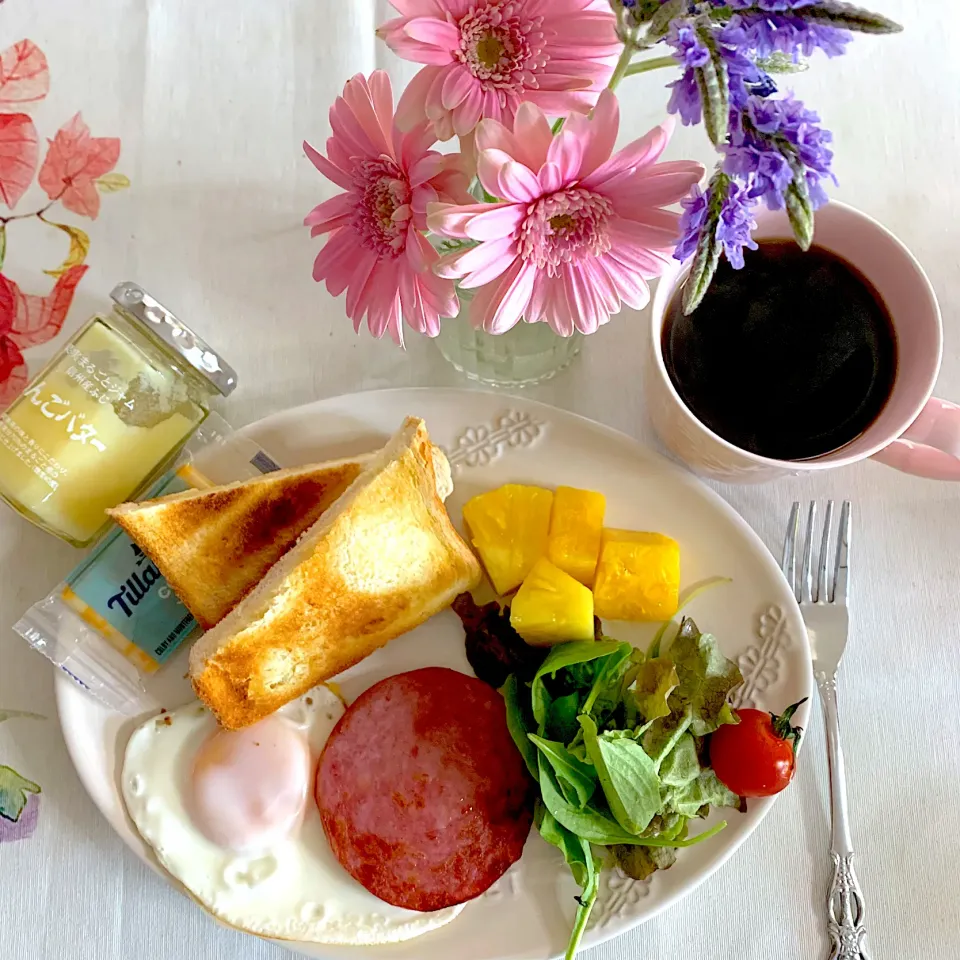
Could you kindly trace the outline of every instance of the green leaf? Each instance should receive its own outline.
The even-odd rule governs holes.
[[[645,834],[665,840],[685,839],[688,819],[672,812],[665,812],[654,818]]]
[[[6,223],[0,223],[0,269],[2,269],[5,260],[7,240],[6,235]]]
[[[660,783],[653,763],[639,743],[632,739],[619,737],[613,738],[598,734],[596,725],[591,717],[583,715],[579,718],[587,754],[596,769],[604,795],[616,821],[631,834],[639,834],[646,828],[661,807]]]
[[[583,713],[596,715],[601,720],[615,708],[622,698],[626,673],[631,668],[633,649],[629,643],[620,643],[617,650],[603,658],[602,664],[598,660],[594,681],[582,707]]]
[[[701,772],[700,764],[698,759],[696,743],[692,735],[684,734],[669,753],[664,758],[658,770],[661,781],[665,786],[674,787],[683,787],[697,779]]]
[[[624,645],[614,640],[604,640],[600,641],[589,640],[564,643],[554,646],[535,676],[535,680],[548,676],[556,676],[559,670],[578,664],[592,661],[616,652]]]
[[[725,786],[719,779],[713,770],[708,768],[702,771],[695,779],[683,786],[671,788],[666,792],[665,807],[683,817],[705,816],[710,806],[738,808],[739,804],[739,797]]]
[[[628,833],[614,819],[590,804],[581,812],[566,802],[561,793],[550,764],[541,755],[540,762],[540,783],[543,802],[547,809],[559,823],[582,840],[600,846],[611,846],[622,844],[655,847],[683,847],[692,846],[715,835],[727,825],[725,821],[691,838],[667,838],[656,836],[638,836]]]
[[[548,708],[545,732],[551,738],[568,744],[580,729],[576,719],[581,711],[580,707],[581,693],[573,692],[553,699]]]
[[[543,681],[534,680],[531,686],[531,706],[536,725],[537,732],[541,734],[546,733],[546,720],[552,705],[552,699]]]
[[[42,791],[39,785],[28,780],[8,766],[0,765],[0,817],[14,822],[18,821],[28,801],[27,793],[38,794]]]
[[[540,753],[539,760],[539,777],[542,799],[547,809],[558,822],[585,841],[599,845],[608,845],[633,842],[636,838],[626,831],[611,817],[589,805],[582,810],[578,810],[563,797],[555,774],[548,760]]]
[[[617,865],[628,877],[637,880],[646,880],[659,869],[667,869],[675,863],[677,858],[676,850],[671,847],[647,847],[632,845],[619,845],[612,848]]]
[[[526,692],[526,688],[521,686],[515,675],[511,674],[501,690],[506,706],[506,721],[509,732],[524,760],[530,774],[536,779],[539,771],[537,751],[528,738],[528,734],[532,732],[535,728],[521,701],[521,695]]]
[[[552,766],[565,799],[582,810],[591,798],[597,785],[597,772],[592,765],[587,763],[568,751],[563,743],[544,739],[530,732],[528,738]]]
[[[814,210],[811,202],[804,172],[801,167],[795,170],[794,178],[785,193],[786,208],[789,221],[798,245],[805,251],[809,250],[813,242],[814,230]]]
[[[692,261],[690,271],[684,282],[683,295],[683,308],[685,316],[691,314],[700,303],[708,290],[716,271],[722,251],[722,247],[717,238],[717,229],[722,207],[727,195],[730,179],[719,169],[709,183],[710,199],[707,214]]]
[[[42,271],[48,275],[57,279],[69,269],[84,262],[89,251],[90,243],[90,238],[84,231],[71,225],[56,223],[45,219],[43,222],[55,227],[67,235],[70,240],[70,244],[67,256],[61,264],[55,269]]]
[[[686,712],[690,718],[690,731],[698,737],[715,731],[721,724],[735,720],[726,702],[727,695],[744,680],[737,665],[723,655],[715,638],[711,635],[701,633],[692,619],[684,617],[680,630],[669,651],[670,658],[674,661],[680,683],[669,699],[674,712]]]
[[[99,190],[104,193],[114,193],[130,187],[130,182],[129,178],[122,174],[114,172],[110,173],[94,180]]]
[[[654,14],[650,20],[646,35],[648,40],[656,40],[666,36],[670,28],[671,22],[682,15],[686,10],[687,4],[686,0],[666,0]]]
[[[617,867],[629,878],[640,881],[646,880],[656,872],[657,868],[650,854],[651,848],[633,845],[617,845],[611,848]]]
[[[643,736],[642,744],[645,751],[652,760],[657,770],[690,727],[692,721],[690,712],[686,711],[683,715],[674,715],[656,720]]]
[[[666,700],[679,683],[679,678],[674,664],[666,658],[657,658],[646,661],[641,667],[634,689],[639,710],[647,722],[669,715],[671,710]]]
[[[560,670],[582,663],[588,663],[615,652],[622,646],[618,641],[577,641],[557,645],[553,647],[535,675],[531,687],[531,698],[534,717],[538,725],[538,732],[542,734],[545,730],[546,719],[551,699],[544,683],[544,678],[548,676],[555,677]],[[593,673],[589,678],[592,685]]]
[[[729,131],[729,80],[726,62],[719,49],[713,32],[708,26],[699,25],[696,31],[698,37],[710,53],[710,60],[694,72],[700,93],[703,114],[704,126],[711,141],[718,148],[726,143]]]
[[[592,857],[592,852],[584,841],[559,823],[546,808],[542,801],[538,799],[535,805],[534,821],[540,834],[547,842],[556,847],[562,852],[577,884],[582,888],[588,884],[589,861]]]
[[[42,715],[26,711],[12,710],[6,710],[0,709],[0,723],[10,719],[21,718],[27,719],[42,720],[47,719]]]
[[[807,22],[821,23],[852,31],[871,34],[888,34],[902,32],[903,26],[881,15],[841,0],[821,0],[818,4],[792,11]]]

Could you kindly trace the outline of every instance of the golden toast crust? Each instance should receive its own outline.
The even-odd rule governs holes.
[[[187,497],[175,495],[110,512],[114,519],[147,554],[205,631],[211,628],[256,586],[266,573],[343,493],[363,469],[361,462],[345,462],[271,474],[245,484],[214,488]]]
[[[406,438],[390,460],[372,465],[267,576],[261,585],[195,647],[191,655],[191,674],[198,697],[209,706],[223,726],[234,729],[253,723],[322,682],[355,664],[397,636],[422,623],[480,580],[479,563],[453,526],[438,493],[431,445],[423,422],[409,419],[387,451]]]

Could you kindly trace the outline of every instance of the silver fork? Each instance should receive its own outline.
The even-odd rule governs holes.
[[[818,687],[826,731],[832,822],[831,852],[834,873],[827,901],[829,933],[832,945],[830,960],[869,960],[864,922],[864,900],[853,866],[854,854],[849,825],[844,765],[840,736],[837,697],[837,673],[847,641],[849,626],[848,599],[848,568],[852,522],[850,501],[844,501],[840,513],[832,575],[827,577],[835,502],[827,501],[814,581],[814,560],[817,512],[817,502],[810,502],[802,558],[802,569],[798,569],[797,547],[800,531],[800,503],[793,503],[783,548],[782,569],[797,598],[808,633],[815,677]]]

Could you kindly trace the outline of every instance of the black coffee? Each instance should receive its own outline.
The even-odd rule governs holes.
[[[702,304],[688,318],[683,315],[680,289],[669,305],[662,332],[662,354],[673,385],[696,418],[727,441],[754,454],[777,459],[804,460],[834,451],[858,437],[876,419],[892,391],[897,365],[896,337],[889,313],[874,287],[856,268],[832,252],[815,246],[804,254],[792,240],[761,241],[758,251],[746,251],[746,267],[737,272],[723,259]]]

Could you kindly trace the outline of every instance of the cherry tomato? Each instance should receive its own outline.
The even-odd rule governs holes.
[[[754,709],[735,710],[740,723],[721,726],[713,735],[710,742],[710,758],[712,767],[720,780],[732,791],[742,797],[766,797],[781,792],[790,782],[795,772],[795,754],[802,730],[791,725],[792,716],[804,700],[790,707],[780,716]]]

